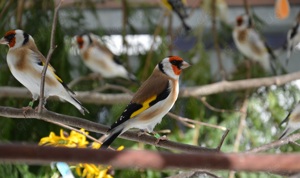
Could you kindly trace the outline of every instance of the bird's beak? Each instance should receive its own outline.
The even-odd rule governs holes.
[[[189,68],[187,67],[192,66],[190,64],[184,61],[183,62],[181,68],[182,69]]]
[[[0,44],[6,44],[4,45],[8,44],[8,42],[5,38],[1,38],[0,40]]]

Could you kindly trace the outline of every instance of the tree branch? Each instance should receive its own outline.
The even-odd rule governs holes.
[[[217,10],[216,3],[217,3],[216,0],[212,0],[211,10],[212,14],[211,15],[212,27],[212,31],[214,46],[215,49],[217,54],[218,64],[218,68],[222,78],[222,80],[226,80],[226,73],[222,62],[220,46],[219,45],[218,35],[216,17]]]
[[[39,119],[48,122],[57,122],[71,126],[79,128],[84,128],[85,130],[103,134],[105,134],[109,128],[106,126],[86,120],[86,119],[70,116],[64,115],[49,111],[43,110],[40,114],[32,110],[27,110],[24,116],[24,110],[15,108],[7,107],[0,106],[0,116],[4,117],[25,119],[30,118]],[[213,149],[196,146],[183,144],[166,140],[157,143],[157,138],[149,136],[145,134],[138,136],[138,132],[128,131],[121,135],[120,137],[126,139],[134,141],[141,142],[152,145],[168,149],[176,150],[184,152],[197,152],[210,151],[217,152],[217,150]]]
[[[300,140],[300,133],[296,133],[298,134],[294,134],[287,137],[283,139],[274,141],[270,143],[260,146],[256,148],[252,148],[252,149],[245,152],[246,153],[254,153],[266,151],[288,144],[295,141]]]
[[[273,85],[275,85],[279,86],[295,80],[300,79],[300,72],[295,72],[289,74],[278,76],[260,78],[248,79],[232,81],[223,81],[215,83],[202,86],[187,87],[182,89],[180,92],[180,96],[183,97],[191,97],[210,95],[225,92],[229,92],[241,90],[257,88],[265,86],[266,87]]]
[[[267,87],[273,85],[279,86],[290,82],[295,80],[300,79],[300,72],[295,72],[288,74],[279,76],[260,78],[248,79],[232,81],[223,81],[215,83],[205,85],[201,86],[187,87],[181,88],[179,95],[179,97],[194,97],[210,95],[219,93],[236,91],[261,87]],[[127,94],[109,94],[95,93],[87,91],[83,92],[76,92],[76,98],[83,103],[104,104],[118,104],[123,103],[125,104],[129,102],[133,95]],[[6,98],[10,97],[21,98],[31,98],[31,94],[29,93],[27,89],[19,87],[9,87],[0,87],[0,98]]]
[[[50,48],[47,55],[46,62],[45,62],[43,70],[41,76],[40,93],[39,103],[38,108],[38,113],[41,113],[43,108],[44,102],[44,94],[45,80],[46,74],[50,60],[55,48],[54,41],[54,37],[56,29],[57,19],[57,17],[58,11],[63,0],[60,0],[54,11],[54,15],[52,25],[51,35],[50,44]]]
[[[300,172],[300,153],[286,154],[259,154],[221,153],[201,152],[203,153],[190,153],[180,154],[132,150],[116,151],[75,148],[55,147],[42,146],[23,144],[0,144],[0,158],[2,162],[40,164],[48,164],[52,162],[90,163],[111,165],[115,168],[127,168],[156,169],[160,170],[168,168],[210,169],[219,170],[252,171],[264,171],[281,173]]]

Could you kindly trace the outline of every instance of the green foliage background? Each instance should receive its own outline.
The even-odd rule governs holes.
[[[239,150],[244,151],[267,143],[277,139],[279,134],[284,129],[279,127],[279,124],[299,99],[299,89],[293,85],[288,84],[281,87],[262,88],[250,91],[246,123]],[[79,56],[75,57],[69,53],[71,37],[86,29],[82,29],[84,20],[83,9],[90,10],[96,17],[96,10],[91,1],[84,1],[63,9],[66,13],[69,21],[75,26],[64,27],[59,17],[55,38],[55,42],[58,46],[55,50],[51,62],[60,77],[67,83],[79,75],[86,75],[91,72],[81,63]],[[46,55],[49,49],[51,28],[54,5],[52,1],[45,1],[31,0],[31,6],[22,10],[22,22],[18,25],[16,20],[18,1],[11,1],[10,5],[0,20],[0,36],[4,35],[7,30],[20,28],[32,35],[42,53]],[[220,113],[210,110],[204,106],[202,102],[195,98],[179,98],[172,110],[176,114],[196,120],[227,127],[230,131],[222,148],[223,152],[232,152],[240,117],[239,112],[228,112]],[[192,86],[209,84],[218,81],[211,71],[209,51],[204,46],[203,41],[212,34],[204,35],[203,25],[193,30],[193,34],[197,39],[197,44],[188,52],[176,51],[177,54],[194,65],[182,73],[181,86]],[[46,136],[52,131],[58,134],[60,127],[37,120],[21,120],[9,118],[0,118],[0,142],[21,142],[38,143],[41,138]],[[188,144],[196,144],[212,148],[218,145],[223,132],[210,127],[198,126],[194,129],[187,128],[180,123],[166,116],[161,123],[154,130],[167,129],[173,130],[167,137],[171,140]],[[115,121],[122,112],[125,104],[105,105],[83,104],[91,112],[83,117],[71,104],[49,100],[47,104],[48,109],[55,112],[79,117],[109,125]],[[0,177],[49,177],[53,174],[49,166],[30,166],[22,164],[17,165],[5,164],[0,164]],[[213,107],[231,110],[239,110],[245,96],[245,91],[224,93],[207,96],[206,99]],[[145,60],[148,53],[140,54],[133,60],[139,60],[140,65],[134,73],[140,80],[146,70],[149,75],[156,64],[163,58],[169,55],[167,31],[163,29],[160,35],[163,41],[158,51],[154,51],[150,67],[145,68]],[[179,170],[156,171],[152,170],[117,170],[115,177],[166,177],[178,173]],[[22,86],[12,76],[6,64],[7,47],[0,46],[0,86]],[[73,90],[88,90],[102,85],[106,82],[110,83],[119,82],[134,92],[139,86],[124,81],[116,80],[105,80],[104,82],[92,81],[86,81],[74,87]],[[232,74],[230,80],[244,79],[246,75],[245,65],[239,53],[227,53],[232,58],[238,67],[236,71]],[[30,99],[9,98],[1,98],[0,105],[20,108],[28,105]],[[149,27],[149,33],[153,35],[156,25],[153,16],[159,18],[157,14],[151,14],[150,7],[143,6],[139,8],[150,18],[144,20],[145,26]],[[123,145],[127,148],[133,148],[161,150],[155,147],[118,139],[113,145],[116,146]],[[134,19],[131,19],[136,10],[128,5],[129,14],[128,27],[129,33],[136,33]],[[300,151],[296,146],[287,145],[277,149],[272,150],[268,152],[287,152]],[[237,173],[237,177],[270,177],[268,173],[242,173]],[[221,44],[226,44],[226,39],[231,39],[231,31],[218,31]],[[251,71],[252,77],[260,77],[264,75],[256,64],[256,70]],[[109,35],[108,31],[100,26],[94,33],[100,35]],[[217,171],[217,175],[227,177],[229,172]],[[5,1],[0,1],[0,13],[4,10]],[[127,62],[127,56],[123,54],[122,59],[126,66]],[[128,60],[134,62],[129,55]],[[101,136],[94,134],[95,138]],[[76,60],[75,65],[71,60]],[[98,118],[101,112],[102,118]]]

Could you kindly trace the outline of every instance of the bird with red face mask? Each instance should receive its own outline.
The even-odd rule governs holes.
[[[40,94],[41,75],[43,70],[46,59],[38,49],[33,38],[22,30],[16,29],[18,30],[11,30],[6,33],[3,38],[0,39],[0,44],[8,45],[9,49],[7,55],[7,63],[10,70],[13,76],[32,93],[32,100],[29,105],[32,108],[33,102],[37,100]],[[55,70],[50,64],[47,66],[47,70],[45,78],[45,88],[44,92],[45,100],[44,106],[46,103],[46,99],[50,96],[57,96],[62,99],[67,101],[73,105],[83,114],[89,111],[83,107],[79,101],[74,97],[74,92],[70,90],[67,86],[55,73]]]
[[[162,119],[169,111],[173,106],[178,97],[179,87],[179,77],[182,70],[190,66],[190,65],[181,58],[177,56],[171,56],[166,58],[165,58],[159,63],[158,63],[150,77],[145,81],[134,95],[131,101],[127,106],[119,118],[111,127],[108,131],[108,134],[101,147],[102,148],[107,148],[118,136],[126,131],[131,128],[137,128],[148,132],[152,132],[156,124],[160,123]]]

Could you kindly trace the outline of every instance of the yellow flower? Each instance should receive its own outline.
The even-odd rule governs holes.
[[[50,134],[48,137],[44,137],[40,140],[39,145],[44,145],[63,146],[68,147],[75,148],[73,147],[83,148],[87,147],[88,143],[89,143],[86,139],[85,135],[82,134],[74,131],[71,131],[70,135],[69,135],[61,129],[60,131],[60,135],[58,137],[54,132],[50,132]],[[82,132],[84,132],[84,130],[85,129],[81,129]],[[88,132],[86,132],[84,133],[88,134]]]
[[[39,145],[45,145],[60,146],[76,148],[85,148],[87,147],[89,143],[86,139],[86,136],[82,134],[75,131],[71,131],[70,134],[69,134],[65,132],[61,129],[60,131],[60,135],[56,135],[54,132],[50,132],[49,136],[41,138]],[[111,167],[112,166],[106,166],[91,164],[81,163],[76,166],[76,173],[80,176],[86,178],[114,178],[109,174]],[[99,149],[101,146],[101,144],[96,142],[91,143],[91,148],[95,149]],[[124,146],[120,146],[116,151],[120,151],[124,149]],[[79,130],[81,131],[88,135],[88,132],[85,132],[83,128]]]
[[[111,175],[108,173],[111,168],[111,166],[103,167],[102,165],[98,165],[98,166],[94,164],[78,164],[76,167],[76,171],[77,175],[78,175],[82,177],[89,178],[113,178],[112,175]],[[97,142],[93,142],[91,146],[94,149],[99,149],[101,146],[101,144]],[[117,151],[120,151],[124,149],[124,146],[121,146],[117,148]]]
[[[87,178],[113,178],[112,175],[109,174],[109,168],[110,170],[111,166],[104,167],[100,165],[96,166],[95,164],[78,164],[76,168],[76,172],[79,176]]]

